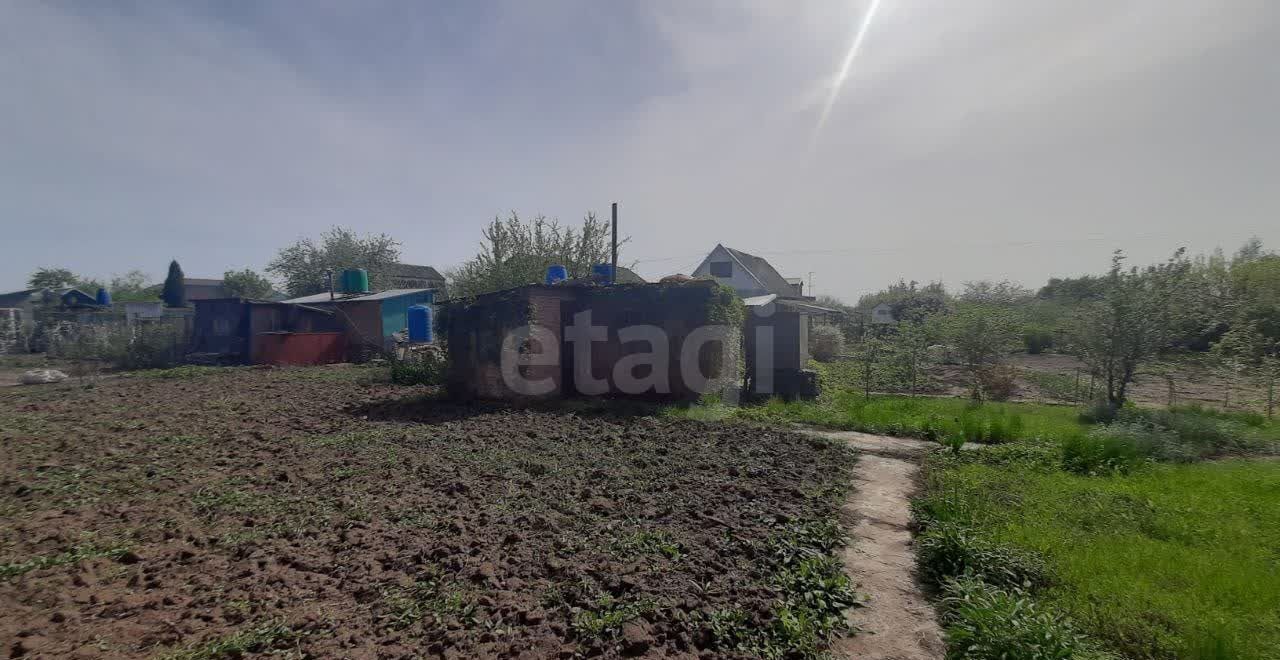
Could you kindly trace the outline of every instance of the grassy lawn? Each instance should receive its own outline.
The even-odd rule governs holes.
[[[1078,476],[1027,458],[1004,463],[989,458],[955,459],[938,457],[930,466],[927,492],[919,507],[935,527],[954,524],[969,528],[989,542],[1042,556],[1051,577],[1036,596],[1041,605],[1073,618],[1078,627],[1106,647],[1134,657],[1225,658],[1280,658],[1280,462],[1269,460],[1235,460],[1185,465],[1156,465],[1126,476],[1100,477]]]
[[[771,400],[763,405],[738,409],[737,417],[758,421],[801,423],[833,428],[933,439],[961,436],[967,440],[995,442],[1030,437],[1059,439],[1081,432],[1087,427],[1080,422],[1078,408],[1026,403],[990,403],[976,405],[966,399],[898,396],[874,396],[868,399],[854,393],[837,393],[817,402]]]
[[[869,399],[828,380],[822,398],[813,402],[772,401],[737,408],[714,402],[667,411],[671,416],[816,426],[931,439],[958,449],[958,439],[991,443],[975,452],[938,451],[926,459],[924,488],[915,505],[922,579],[934,587],[953,658],[1248,658],[1280,660],[1280,460],[1280,424],[1256,414],[1218,412],[1192,406],[1163,409],[1127,407],[1103,425],[1079,407],[1024,403],[973,403],[965,399],[874,395]]]

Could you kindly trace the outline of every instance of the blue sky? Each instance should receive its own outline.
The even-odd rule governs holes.
[[[785,275],[814,275],[816,292],[851,298],[895,279],[1015,279],[1035,286],[1047,277],[1103,269],[1114,247],[1152,261],[1185,244],[1193,251],[1234,247],[1253,234],[1280,248],[1280,128],[1280,7],[1265,1],[1192,2],[883,0],[820,133],[813,132],[869,0],[798,2],[409,2],[5,3],[0,5],[0,211],[5,227],[0,289],[17,289],[32,269],[49,264],[101,277],[139,267],[159,277],[172,257],[192,276],[217,276],[229,268],[262,268],[279,247],[337,224],[399,237],[406,261],[450,268],[474,253],[482,224],[508,210],[574,220],[620,201],[624,231],[633,237],[622,258],[650,277],[687,271],[717,242],[768,257]]]

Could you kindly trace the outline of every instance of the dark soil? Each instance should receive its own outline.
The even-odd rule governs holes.
[[[769,626],[778,594],[770,576],[768,542],[801,522],[833,519],[848,480],[852,457],[837,445],[792,434],[645,416],[606,414],[590,405],[527,411],[494,405],[458,406],[438,402],[425,390],[378,382],[376,369],[322,368],[193,370],[183,378],[120,378],[88,389],[68,384],[0,391],[0,657],[237,657],[241,652],[286,651],[309,657],[726,655],[712,631],[717,613],[741,608],[752,626]]]

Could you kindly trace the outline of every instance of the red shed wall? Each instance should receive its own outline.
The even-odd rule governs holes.
[[[323,332],[321,333],[267,333],[255,335],[253,339],[254,348],[253,352],[255,364],[298,365],[326,364],[344,361],[346,345],[344,334],[339,332]]]

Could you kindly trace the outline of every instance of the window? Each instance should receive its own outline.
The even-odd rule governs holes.
[[[214,319],[212,324],[213,334],[216,336],[226,336],[231,334],[231,324],[229,319]]]
[[[713,277],[730,278],[733,273],[732,262],[712,262],[710,265],[710,272]]]

